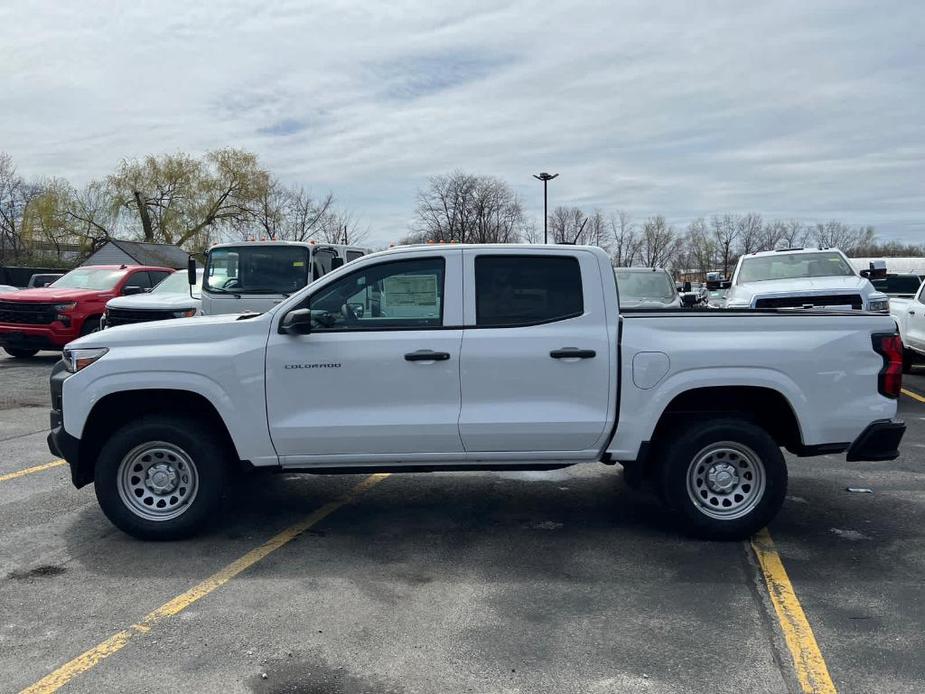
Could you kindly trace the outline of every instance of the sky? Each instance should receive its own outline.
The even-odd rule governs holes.
[[[286,183],[305,186],[320,194],[328,190],[370,230],[370,245],[384,245],[407,234],[418,190],[429,176],[458,169],[504,178],[520,196],[530,217],[542,226],[542,185],[530,175],[543,171],[561,174],[549,184],[550,204],[629,211],[637,221],[659,213],[681,228],[693,218],[719,213],[756,211],[768,218],[800,218],[810,223],[835,218],[853,224],[873,224],[883,238],[925,243],[925,2],[834,0],[603,2],[537,1],[485,2],[173,1],[49,3],[6,0],[0,6],[0,150],[10,153],[25,176],[63,176],[78,184],[110,173],[122,158],[180,150],[196,153],[227,146],[247,148]]]

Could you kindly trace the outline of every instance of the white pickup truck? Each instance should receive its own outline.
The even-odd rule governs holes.
[[[838,249],[797,248],[758,252],[740,256],[725,298],[725,308],[828,308],[871,311],[885,313],[889,312],[889,300],[886,294],[875,290],[868,278],[876,269],[856,271],[847,257]],[[885,275],[884,266],[875,271]]]
[[[773,519],[784,499],[788,475],[781,447],[800,455],[846,452],[851,460],[895,459],[906,426],[896,419],[903,350],[892,317],[861,312],[657,311],[620,314],[615,276],[607,253],[591,246],[406,246],[364,257],[331,272],[263,314],[212,316],[112,328],[71,342],[52,374],[51,451],[68,460],[76,487],[93,482],[102,511],[121,529],[139,538],[176,538],[192,534],[213,516],[225,483],[238,464],[301,472],[547,469],[579,463],[622,463],[631,486],[651,481],[683,527],[703,537],[745,538]]]

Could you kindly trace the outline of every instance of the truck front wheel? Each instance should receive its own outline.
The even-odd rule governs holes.
[[[140,539],[153,540],[169,540],[187,537],[197,532],[215,515],[220,506],[228,468],[224,442],[202,422],[154,414],[129,423],[116,432],[103,446],[95,467],[95,491],[101,508],[112,523],[125,532]]]
[[[4,347],[4,351],[11,356],[15,358],[31,358],[37,354],[38,350],[28,349],[20,349],[16,348]]]
[[[706,539],[727,540],[744,539],[754,534],[772,520],[782,506],[787,486],[787,468],[779,446],[765,430],[748,421],[730,418],[704,421],[684,426],[665,447],[661,470],[661,482],[664,500],[680,515],[685,528],[695,535]]]

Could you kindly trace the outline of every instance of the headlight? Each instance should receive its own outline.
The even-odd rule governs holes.
[[[58,312],[63,312],[72,310],[76,307],[76,303],[63,303],[59,304],[55,304],[54,309]]]
[[[181,311],[176,311],[172,314],[174,318],[192,317],[196,314],[196,310],[194,307],[193,309],[189,309]]]
[[[872,312],[889,312],[889,298],[876,298],[874,299],[870,299],[868,303],[868,310]]]
[[[88,348],[86,349],[65,349],[62,356],[67,372],[75,373],[90,365],[103,356],[108,352],[108,348]]]

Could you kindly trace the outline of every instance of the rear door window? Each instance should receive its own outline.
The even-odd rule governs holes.
[[[557,321],[579,316],[583,313],[583,294],[580,269],[577,259],[569,256],[511,255],[480,255],[475,260],[476,321],[478,327],[519,327]]]

